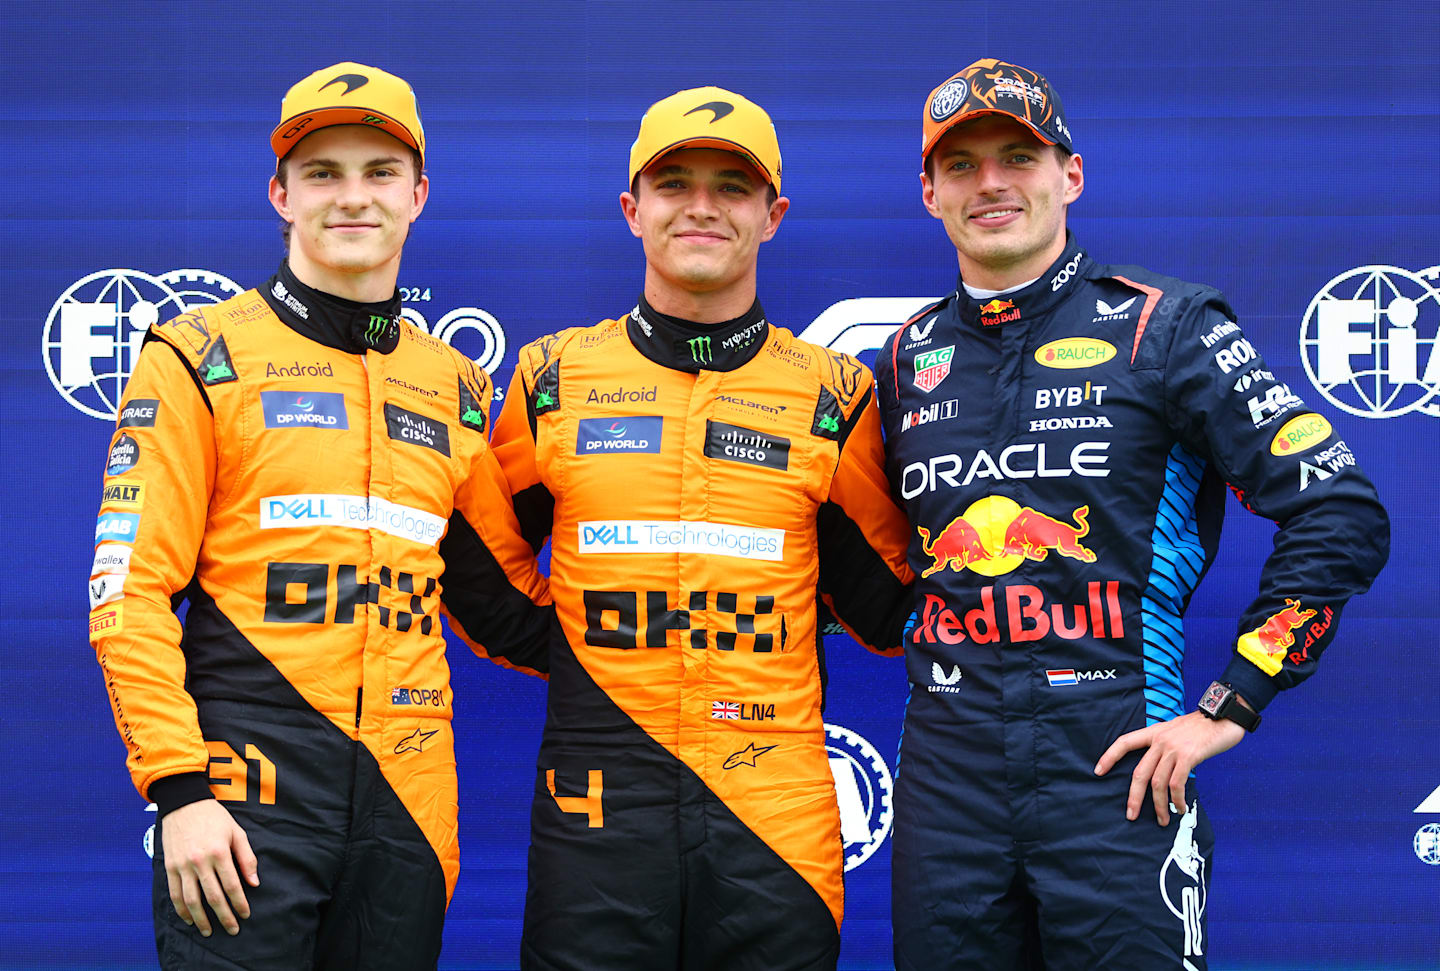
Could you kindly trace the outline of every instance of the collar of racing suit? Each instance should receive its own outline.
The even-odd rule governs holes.
[[[1073,233],[1067,231],[1065,249],[1056,261],[1034,282],[1020,290],[978,300],[967,294],[962,277],[953,296],[960,318],[968,325],[989,329],[1018,321],[1035,319],[1051,310],[1069,295],[1069,284],[1082,278],[1091,262],[1079,245]]]
[[[641,295],[637,305],[627,318],[627,332],[632,343],[644,356],[658,364],[672,369],[697,373],[702,370],[731,371],[750,361],[761,348],[768,333],[769,324],[757,299],[746,313],[737,318],[716,324],[700,324],[659,313]]]
[[[361,303],[316,290],[298,280],[289,267],[288,260],[281,264],[275,275],[260,289],[260,293],[277,316],[293,330],[319,343],[349,353],[363,353],[369,349],[388,355],[398,345],[401,301],[398,289],[388,300],[372,303]]]

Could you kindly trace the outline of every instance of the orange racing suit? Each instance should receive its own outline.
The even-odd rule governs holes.
[[[125,393],[108,459],[91,582],[90,631],[136,787],[165,813],[213,793],[245,829],[259,859],[261,887],[247,890],[254,914],[235,939],[217,932],[208,940],[180,925],[168,900],[157,838],[155,907],[162,962],[183,967],[225,958],[247,967],[293,966],[297,946],[348,967],[434,966],[445,908],[459,872],[449,668],[438,613],[481,655],[533,673],[544,669],[549,596],[513,514],[502,474],[486,441],[489,377],[459,353],[400,319],[398,300],[362,306],[310,290],[284,266],[268,285],[153,327]],[[183,626],[172,605],[189,600]]]
[[[765,321],[758,303],[743,318],[703,328],[660,315],[643,301],[629,316],[548,336],[524,348],[493,440],[524,530],[535,547],[551,537],[551,585],[564,638],[552,648],[547,723],[538,762],[521,964],[526,968],[834,968],[843,906],[841,829],[821,715],[824,670],[816,602],[823,601],[859,640],[880,653],[897,654],[907,606],[906,521],[888,493],[870,371],[850,356],[809,345]]]

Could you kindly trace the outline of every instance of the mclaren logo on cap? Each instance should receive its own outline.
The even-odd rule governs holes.
[[[322,91],[331,86],[338,83],[345,82],[346,88],[342,95],[347,95],[356,89],[368,83],[370,79],[364,75],[356,74],[341,74],[320,87]]]
[[[698,106],[685,113],[686,116],[693,113],[704,110],[709,110],[713,112],[713,116],[710,123],[713,124],[734,111],[734,106],[728,103],[719,101],[713,101]]]
[[[932,119],[937,122],[942,122],[955,113],[965,102],[969,92],[968,82],[963,78],[958,78],[950,81],[935,93],[931,103],[930,112]]]

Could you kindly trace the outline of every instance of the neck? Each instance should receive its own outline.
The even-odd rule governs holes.
[[[957,250],[957,257],[961,278],[971,286],[986,290],[1004,291],[1039,277],[1065,250],[1067,237],[1063,229],[1058,238],[1042,251],[1010,264],[979,263]]]
[[[712,291],[694,291],[682,289],[659,275],[653,268],[647,265],[644,289],[644,296],[649,305],[661,313],[697,324],[716,324],[733,320],[743,315],[756,303],[756,277],[754,271],[733,283]]]
[[[291,249],[288,258],[290,269],[299,281],[317,291],[361,303],[373,303],[388,300],[395,292],[400,262],[399,254],[379,266],[352,273],[317,264],[296,247]]]

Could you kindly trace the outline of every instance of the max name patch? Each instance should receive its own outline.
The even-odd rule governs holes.
[[[447,426],[443,423],[400,407],[392,403],[385,403],[384,410],[388,434],[391,439],[410,443],[434,450],[448,457],[451,453]]]

